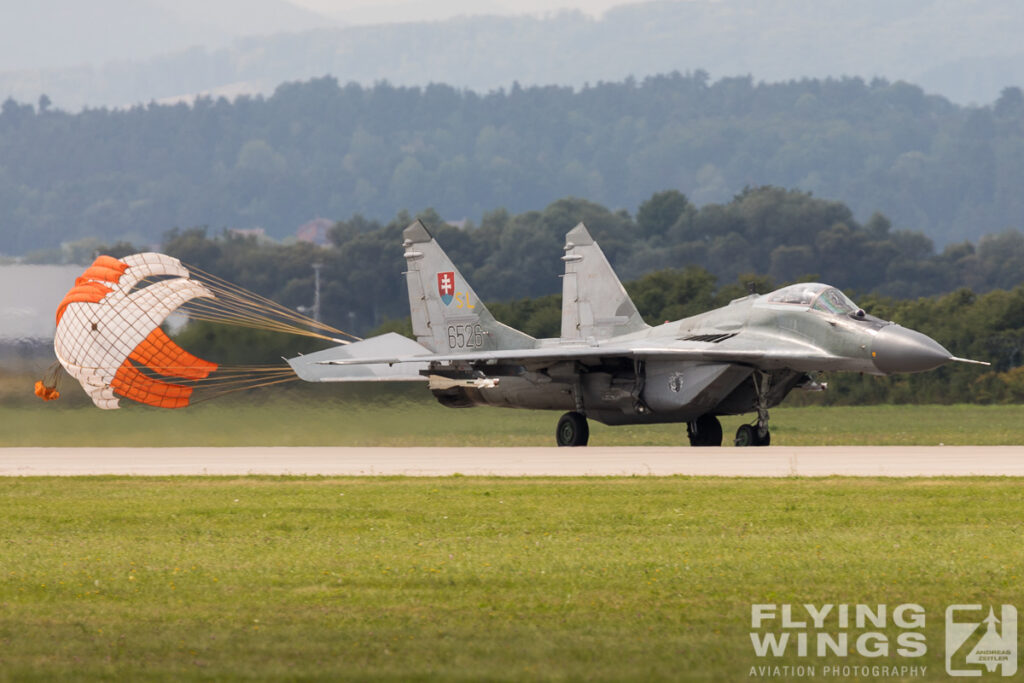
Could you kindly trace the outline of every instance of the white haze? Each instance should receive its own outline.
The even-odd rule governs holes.
[[[644,3],[609,0],[376,0],[34,0],[28,3],[0,0],[0,97],[35,102],[44,92],[57,107],[73,110],[86,106],[126,106],[153,101],[188,101],[198,94],[233,96],[271,92],[282,82],[332,75],[342,82],[424,85],[434,81],[484,91],[519,83],[573,85],[677,71],[706,70],[713,79],[744,74],[763,81],[850,76],[907,80],[960,103],[990,104],[1004,87],[1024,84],[1024,15],[1017,0],[965,3],[961,0],[664,0]]]

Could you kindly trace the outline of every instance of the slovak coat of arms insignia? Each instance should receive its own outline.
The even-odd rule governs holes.
[[[442,301],[447,306],[452,302],[455,290],[455,279],[454,272],[449,271],[447,272],[441,272],[437,274],[437,281],[438,291]]]

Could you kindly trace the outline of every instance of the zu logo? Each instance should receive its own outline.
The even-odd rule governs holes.
[[[952,676],[978,677],[983,675],[983,670],[993,674],[997,669],[1003,678],[1014,675],[1017,670],[1017,611],[1013,605],[1002,605],[998,618],[991,606],[986,612],[981,604],[959,604],[948,606],[946,612],[946,645],[945,660],[947,673]]]

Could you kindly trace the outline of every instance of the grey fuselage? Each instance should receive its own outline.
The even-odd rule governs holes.
[[[704,414],[724,415],[749,413],[757,408],[754,372],[760,371],[768,379],[768,407],[779,404],[793,388],[801,385],[816,386],[810,374],[821,371],[845,371],[880,375],[931,369],[949,360],[949,353],[934,341],[918,333],[860,312],[836,313],[813,309],[808,305],[769,302],[770,295],[751,295],[711,311],[607,340],[601,346],[624,346],[664,349],[699,347],[708,349],[708,360],[640,359],[616,356],[501,366],[498,362],[483,369],[489,377],[501,377],[498,385],[490,388],[456,387],[433,390],[436,397],[445,405],[456,407],[477,405],[586,412],[587,416],[607,424],[636,424],[688,422]],[[538,340],[540,347],[572,348],[560,339]]]

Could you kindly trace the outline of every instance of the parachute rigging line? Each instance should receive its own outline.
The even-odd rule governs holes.
[[[210,316],[216,322],[229,322],[233,324],[320,338],[330,341],[345,343],[352,340],[360,342],[361,338],[305,316],[280,304],[193,266],[188,266],[194,279],[204,284],[216,297],[212,300],[192,300],[186,307],[187,312]],[[349,337],[348,341],[337,337]]]

